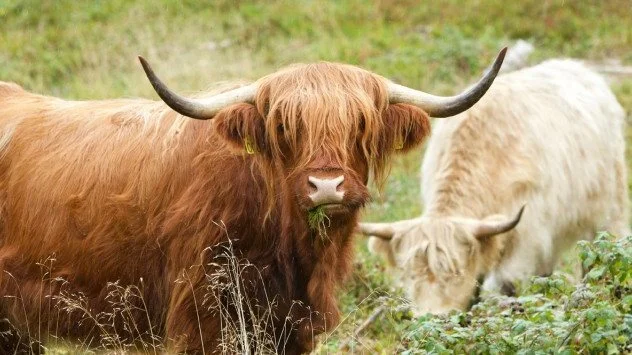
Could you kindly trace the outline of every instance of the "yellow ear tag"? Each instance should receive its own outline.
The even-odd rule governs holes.
[[[394,149],[397,150],[401,150],[403,148],[404,144],[403,139],[400,137],[399,136],[397,140],[396,140]]]
[[[244,146],[247,153],[251,155],[255,153],[255,148],[254,144],[249,136],[246,136],[244,140]]]

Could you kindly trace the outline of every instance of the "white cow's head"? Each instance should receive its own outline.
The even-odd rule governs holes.
[[[369,250],[385,257],[391,265],[399,271],[399,282],[415,306],[415,314],[431,313],[436,314],[446,313],[454,309],[466,310],[476,290],[478,277],[491,267],[498,260],[504,238],[498,236],[513,229],[519,222],[524,208],[523,206],[514,218],[498,215],[489,216],[481,220],[468,218],[452,217],[435,218],[423,217],[391,223],[360,223],[358,229],[361,233],[371,237],[369,243]]]

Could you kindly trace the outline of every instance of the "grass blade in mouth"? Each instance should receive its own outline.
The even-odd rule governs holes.
[[[319,236],[323,239],[327,236],[326,228],[330,226],[330,219],[326,214],[324,206],[318,206],[313,208],[308,211],[308,224],[310,229],[317,232]]]

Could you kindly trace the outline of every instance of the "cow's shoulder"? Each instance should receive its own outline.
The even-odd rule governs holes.
[[[7,96],[16,93],[20,92],[24,92],[23,88],[17,84],[12,82],[8,82],[0,81],[0,98],[4,96]]]

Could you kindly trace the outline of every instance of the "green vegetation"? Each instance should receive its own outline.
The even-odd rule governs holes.
[[[452,94],[476,79],[501,48],[520,38],[532,41],[536,49],[530,61],[534,63],[545,58],[568,56],[597,61],[619,60],[623,65],[632,65],[632,5],[629,0],[585,1],[581,0],[469,1],[356,0],[344,1],[272,1],[266,2],[219,0],[209,3],[191,0],[78,2],[70,0],[5,0],[0,2],[0,80],[15,81],[29,90],[74,99],[96,99],[118,97],[156,97],[135,58],[143,54],[171,87],[185,93],[204,89],[218,81],[254,79],[289,63],[328,60],[357,64],[403,84],[440,94]],[[616,243],[603,236],[594,244],[584,243],[579,248],[584,267],[591,270],[581,284],[574,286],[566,269],[548,278],[537,278],[522,287],[520,297],[511,299],[495,296],[476,306],[470,313],[412,319],[381,261],[367,253],[364,240],[359,239],[353,276],[339,294],[345,319],[335,331],[325,337],[317,352],[358,351],[392,353],[396,351],[441,353],[451,348],[463,352],[499,353],[525,351],[553,353],[613,352],[629,346],[631,333],[630,304],[631,271],[630,238]],[[418,173],[421,149],[395,159],[387,185],[364,215],[364,220],[392,220],[412,217],[420,213]],[[629,114],[632,110],[632,76],[611,77],[612,87]],[[354,332],[379,306],[389,307],[357,336]],[[568,259],[576,260],[575,252]]]
[[[329,223],[329,219],[326,213],[324,206],[319,206],[312,209],[308,212],[308,224],[311,229],[317,232],[320,238],[326,238],[326,229]]]
[[[612,236],[603,233],[594,243],[580,242],[580,255],[584,267],[589,271],[581,283],[576,284],[559,272],[548,278],[537,277],[533,279],[518,298],[494,296],[474,306],[470,312],[443,317],[423,317],[409,323],[401,340],[409,350],[404,353],[430,352],[443,353],[461,352],[466,353],[546,353],[552,351],[563,354],[584,353],[599,353],[616,354],[623,350],[632,351],[632,236],[617,242]]]

